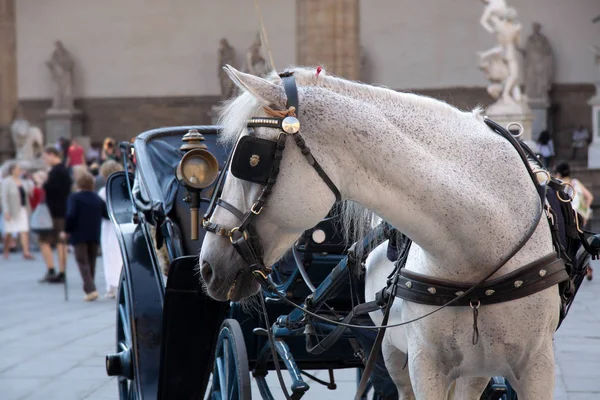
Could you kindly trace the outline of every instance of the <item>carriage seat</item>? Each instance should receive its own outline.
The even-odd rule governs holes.
[[[136,158],[136,170],[133,194],[137,207],[143,211],[149,223],[160,229],[159,234],[171,248],[177,257],[187,255],[198,255],[204,235],[203,230],[199,231],[199,240],[194,241],[190,239],[191,228],[190,221],[190,208],[188,203],[184,202],[186,191],[178,182],[176,178],[176,168],[183,154],[179,149],[182,143],[182,137],[191,129],[195,129],[202,133],[209,151],[216,157],[220,166],[224,165],[226,158],[226,150],[217,143],[218,126],[182,126],[184,127],[161,128],[145,132],[139,135],[134,143]],[[203,214],[207,207],[207,203],[202,201],[199,214]],[[206,197],[211,188],[204,189],[200,196]]]

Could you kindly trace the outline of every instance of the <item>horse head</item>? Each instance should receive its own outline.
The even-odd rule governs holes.
[[[240,72],[227,65],[224,70],[241,90],[241,94],[225,105],[221,118],[222,129],[221,140],[234,145],[232,161],[228,168],[218,203],[213,212],[204,222],[204,226],[218,226],[222,234],[206,234],[200,256],[201,274],[208,294],[215,299],[236,301],[256,293],[259,289],[249,265],[258,261],[267,268],[283,255],[303,231],[317,224],[328,212],[335,202],[336,196],[313,167],[294,139],[282,137],[298,134],[285,132],[281,126],[273,128],[259,124],[254,127],[249,141],[247,125],[249,119],[256,116],[258,121],[277,115],[284,117],[293,115],[293,121],[300,121],[302,134],[306,137],[315,136],[318,124],[303,123],[305,101],[307,93],[300,87],[296,88],[300,103],[292,112],[287,104],[289,100],[281,78],[275,74],[266,79]],[[273,179],[273,161],[278,163],[275,183],[270,186],[264,202],[257,203],[265,194],[266,181],[260,182],[252,178],[256,171],[266,171],[269,179]],[[231,244],[237,239],[248,240],[252,245],[250,251],[257,258],[251,260]],[[246,215],[252,218],[250,229],[238,230]],[[333,160],[324,160],[322,170],[329,173],[328,166]],[[265,150],[264,146],[275,151],[281,146],[278,155]],[[211,233],[220,233],[213,229]]]

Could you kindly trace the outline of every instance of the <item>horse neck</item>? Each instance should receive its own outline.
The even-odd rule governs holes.
[[[494,134],[481,120],[471,113],[463,113],[442,103],[412,95],[400,94],[396,100],[365,101],[321,94],[317,103],[319,112],[318,121],[332,124],[328,128],[318,127],[315,131],[328,133],[311,136],[317,143],[312,148],[336,178],[344,197],[357,202],[375,212],[411,238],[423,250],[431,265],[444,266],[439,276],[447,276],[449,270],[459,273],[480,268],[484,277],[486,272],[481,266],[493,265],[508,254],[533,223],[538,198],[530,178],[516,152],[506,140]],[[541,255],[552,248],[545,245]]]

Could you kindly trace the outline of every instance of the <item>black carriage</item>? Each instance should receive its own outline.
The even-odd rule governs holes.
[[[272,398],[265,380],[267,372],[275,368],[269,349],[265,326],[258,315],[245,312],[239,304],[230,304],[214,301],[204,294],[198,274],[198,256],[204,233],[190,222],[206,209],[208,198],[195,198],[181,183],[181,156],[189,157],[194,146],[206,146],[222,169],[226,159],[226,150],[216,142],[218,128],[213,126],[196,126],[159,129],[141,133],[132,146],[125,143],[121,145],[125,154],[134,154],[135,172],[112,174],[107,183],[109,213],[116,229],[124,261],[117,303],[117,351],[106,358],[107,374],[118,377],[120,398],[200,399],[210,388],[215,398],[232,389],[237,391],[233,398],[250,399],[249,370],[253,374],[263,397]],[[328,274],[345,256],[346,247],[336,229],[335,217],[331,216],[302,236],[294,248],[275,266],[277,289],[299,304],[312,292],[304,283],[303,274],[310,274],[309,280],[317,285],[329,278]],[[330,369],[330,382],[321,382],[334,390],[333,369],[362,367],[360,345],[353,341],[338,341],[331,349],[318,355],[307,353],[302,330],[279,330],[274,334],[287,340],[276,340],[276,348],[292,379],[292,391],[297,399],[309,388],[302,378],[305,369]],[[363,302],[361,282],[355,281],[352,292],[345,290],[327,299],[332,313],[347,308],[346,304]],[[273,294],[265,293],[269,320],[273,321],[292,310]],[[126,170],[131,169],[132,157],[126,157]],[[213,188],[209,185],[201,194],[209,196]],[[315,328],[332,330],[331,326],[324,324]],[[198,165],[207,162],[200,154]],[[291,318],[299,319],[302,315],[292,314]],[[211,389],[208,384],[212,373],[213,379]],[[321,381],[307,373],[314,381]]]
[[[250,372],[255,377],[262,399],[273,399],[264,376],[270,371],[283,365],[292,379],[290,398],[299,399],[309,388],[302,374],[335,390],[333,369],[354,368],[360,371],[375,339],[373,332],[356,329],[339,329],[325,322],[313,321],[308,325],[302,311],[289,307],[291,302],[341,321],[360,303],[364,302],[364,282],[348,270],[353,260],[337,230],[335,210],[318,225],[305,233],[288,253],[273,268],[273,288],[262,291],[267,319],[262,319],[260,313],[246,312],[241,305],[214,301],[204,294],[199,278],[198,257],[204,235],[199,229],[200,217],[207,208],[217,170],[224,167],[228,153],[216,140],[219,128],[214,126],[188,126],[153,130],[140,134],[133,145],[121,144],[125,154],[125,170],[135,159],[135,171],[112,174],[107,183],[107,199],[110,216],[116,229],[124,262],[117,304],[117,351],[106,358],[107,374],[118,377],[120,399],[202,399],[208,396],[214,399],[251,399]],[[380,358],[369,382],[376,388],[374,398],[394,398],[395,389]],[[482,399],[514,398],[509,385],[501,378],[493,378]],[[330,370],[330,381],[322,381],[306,372],[313,369]],[[587,253],[580,251],[578,264],[584,265],[590,257]],[[352,321],[372,326],[367,314]],[[371,237],[384,237],[381,232],[373,231]],[[273,362],[272,350],[276,352],[280,361]],[[373,241],[368,236],[362,243],[372,245]],[[327,344],[318,340],[327,336]]]

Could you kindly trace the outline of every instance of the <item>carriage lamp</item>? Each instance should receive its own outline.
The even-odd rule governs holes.
[[[211,185],[217,177],[219,169],[218,162],[204,143],[204,137],[197,129],[191,129],[182,138],[183,143],[179,150],[185,153],[177,166],[176,173],[176,178],[187,190],[189,195],[191,226],[191,240],[197,240],[199,228],[198,216],[200,205],[200,193],[202,189]]]

